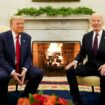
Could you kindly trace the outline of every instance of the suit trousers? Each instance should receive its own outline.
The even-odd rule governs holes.
[[[31,67],[27,72],[26,74],[26,78],[25,79],[29,81],[27,83],[25,89],[22,96],[24,97],[28,97],[29,93],[33,94],[37,92],[38,87],[42,79],[44,74],[43,70],[40,69],[35,67]]]
[[[70,89],[70,94],[72,95],[74,103],[76,101],[77,102],[81,102],[82,100],[79,93],[78,85],[77,81],[76,76],[90,76],[94,75],[99,76],[100,75],[99,72],[96,67],[88,65],[78,65],[76,69],[75,70],[72,66],[69,70],[66,70],[66,74]]]
[[[0,68],[0,104],[6,104],[7,102],[7,97],[8,89],[8,85],[10,77],[6,71],[4,69]]]
[[[24,97],[28,97],[29,93],[33,94],[37,92],[38,87],[43,77],[43,70],[39,69],[35,67],[31,67],[28,71],[27,69],[26,78],[24,79],[28,80],[28,81],[26,85],[25,90],[23,92],[22,96]],[[8,90],[8,86],[9,80],[12,78],[10,76],[5,69],[1,68],[0,69],[0,84],[3,84],[1,85],[0,86],[0,104],[6,104],[8,100],[7,97]]]

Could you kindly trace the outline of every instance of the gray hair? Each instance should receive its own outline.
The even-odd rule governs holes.
[[[99,16],[101,18],[102,22],[104,22],[104,18],[103,18],[102,14],[98,13],[95,13],[91,15],[90,20],[91,21],[94,16]]]

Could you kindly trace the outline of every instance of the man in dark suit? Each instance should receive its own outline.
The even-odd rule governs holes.
[[[7,100],[8,84],[11,77],[15,79],[16,80],[18,85],[20,85],[20,86],[24,84],[24,80],[27,79],[28,81],[26,85],[25,89],[22,96],[24,97],[28,97],[28,94],[31,93],[33,94],[37,92],[37,90],[38,86],[41,81],[43,77],[43,71],[37,68],[32,66],[32,62],[31,47],[31,37],[27,34],[23,32],[24,30],[24,21],[23,17],[19,16],[13,16],[10,20],[10,26],[11,30],[4,32],[0,34],[0,85],[0,105],[4,105],[5,104]]]
[[[73,62],[72,62],[66,66],[66,73],[68,82],[70,86],[70,90],[73,97],[74,105],[84,105],[80,96],[78,88],[78,84],[76,79],[76,75],[82,76],[86,76],[95,75],[100,77],[100,82],[101,100],[101,104],[99,105],[105,105],[105,100],[104,102],[105,94],[105,32],[102,27],[103,25],[103,19],[102,15],[96,13],[92,15],[90,19],[90,22],[93,29],[93,31],[86,33],[83,37],[81,48],[79,53]],[[87,55],[87,62],[84,64],[83,65],[79,64]]]

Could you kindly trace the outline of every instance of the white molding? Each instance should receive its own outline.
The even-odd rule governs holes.
[[[44,16],[40,15],[42,16],[31,17],[25,16],[25,29],[27,32],[31,34],[33,40],[36,41],[81,41],[83,36],[83,34],[87,32],[89,28],[89,20],[90,16],[88,15],[75,15],[63,17],[62,16],[52,17]]]
[[[24,16],[25,20],[89,20],[90,16],[91,15],[73,15],[71,16],[34,16],[36,17],[30,16]]]

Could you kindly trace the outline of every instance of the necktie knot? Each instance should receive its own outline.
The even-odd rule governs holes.
[[[98,34],[97,32],[94,39],[93,48],[93,49],[95,57],[96,57],[98,48],[98,36],[97,38]]]
[[[19,35],[18,36],[17,34],[16,39],[19,39]]]
[[[97,32],[95,36],[98,36],[99,34]]]

